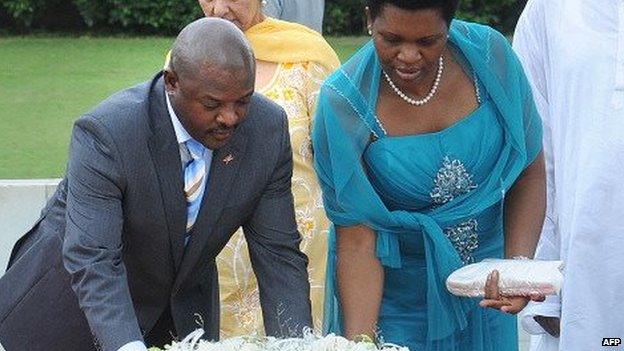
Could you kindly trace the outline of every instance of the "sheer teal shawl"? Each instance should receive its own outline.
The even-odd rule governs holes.
[[[450,40],[463,54],[492,99],[498,111],[504,131],[505,143],[499,158],[489,177],[479,188],[427,213],[388,210],[372,186],[363,167],[363,155],[372,134],[379,130],[375,116],[377,96],[381,74],[381,67],[372,42],[368,43],[337,71],[327,79],[321,89],[312,137],[316,170],[323,192],[324,205],[328,216],[335,226],[366,225],[377,232],[376,254],[385,267],[401,267],[397,233],[413,232],[424,236],[427,270],[427,311],[429,340],[441,340],[466,327],[468,311],[476,305],[473,299],[453,297],[445,288],[446,278],[463,264],[453,246],[443,233],[442,228],[463,218],[474,216],[504,199],[505,194],[534,156],[534,150],[541,150],[541,122],[535,107],[528,82],[519,63],[506,38],[489,27],[455,20],[450,27]],[[324,325],[324,331],[341,332],[341,317],[335,282],[335,233],[333,226],[330,232]]]

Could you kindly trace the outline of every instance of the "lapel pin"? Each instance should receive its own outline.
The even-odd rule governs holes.
[[[228,154],[227,156],[222,159],[224,160],[222,160],[225,165],[230,165],[228,164],[234,160],[234,156],[232,154]]]

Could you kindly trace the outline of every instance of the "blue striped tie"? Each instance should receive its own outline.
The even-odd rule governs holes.
[[[187,163],[184,173],[185,185],[184,189],[187,202],[187,216],[186,233],[190,232],[194,225],[200,208],[205,188],[205,184],[204,179],[206,175],[206,169],[205,154],[206,150],[204,146],[192,139],[191,139],[186,142],[186,146],[191,156],[192,160]],[[185,239],[185,245],[189,238],[188,235]]]

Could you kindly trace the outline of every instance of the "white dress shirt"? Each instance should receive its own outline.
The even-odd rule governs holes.
[[[566,265],[561,297],[550,297],[545,303],[531,303],[522,322],[528,332],[541,335],[541,339],[536,341],[533,350],[597,350],[602,348],[602,338],[624,338],[624,310],[621,297],[624,292],[624,0],[529,0],[516,28],[514,46],[532,83],[535,100],[544,122],[544,150],[546,161],[548,196],[547,217],[535,257],[545,259],[562,259]],[[558,340],[549,336],[532,318],[536,315],[561,317],[561,336]]]

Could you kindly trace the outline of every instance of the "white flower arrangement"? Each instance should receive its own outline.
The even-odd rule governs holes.
[[[250,336],[243,336],[231,338],[217,342],[209,342],[200,339],[204,332],[202,329],[198,329],[180,342],[174,342],[171,346],[166,346],[164,350],[156,348],[151,348],[147,351],[409,351],[408,347],[401,347],[397,345],[386,343],[376,345],[371,339],[357,342],[348,340],[343,337],[332,334],[322,337],[316,335],[309,330],[304,332],[304,338],[279,339],[272,337]]]

